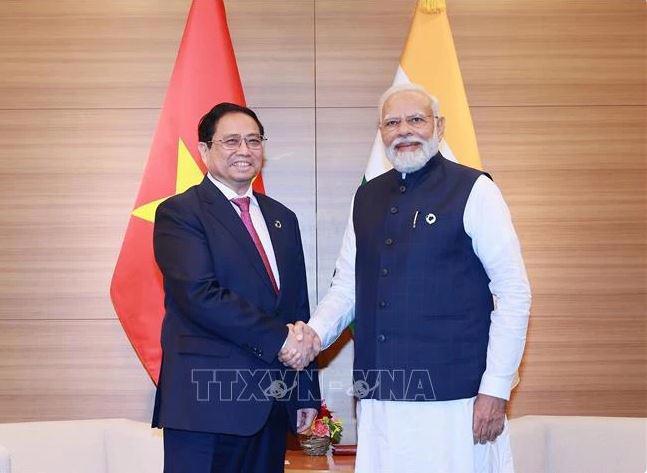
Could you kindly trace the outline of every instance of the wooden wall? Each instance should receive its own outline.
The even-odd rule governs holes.
[[[511,404],[512,417],[526,414],[647,416],[647,363],[646,342],[647,262],[645,4],[637,0],[572,1],[546,0],[449,0],[449,13],[484,165],[494,176],[509,204],[521,239],[534,294],[531,325],[519,386]],[[188,10],[190,0],[59,0],[1,1],[0,7],[0,421],[113,417],[150,418],[153,389],[115,318],[108,296],[109,281],[142,172]],[[268,192],[294,209],[302,222],[312,300],[324,296],[339,247],[351,195],[360,180],[375,132],[377,98],[391,83],[408,29],[414,0],[227,0],[229,23],[248,103],[258,110],[270,137],[265,175]],[[345,340],[320,358],[326,367],[327,397],[347,422],[351,422],[351,399],[344,393],[350,377],[352,341]]]

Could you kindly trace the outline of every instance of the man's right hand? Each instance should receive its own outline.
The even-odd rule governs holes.
[[[289,332],[284,346],[279,354],[279,360],[286,366],[297,370],[301,370],[311,363],[321,350],[321,340],[315,331],[301,320],[293,324],[288,324]]]

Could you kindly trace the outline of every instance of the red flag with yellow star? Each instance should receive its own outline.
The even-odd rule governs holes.
[[[155,262],[153,250],[153,228],[155,212],[159,204],[169,197],[182,192],[201,181],[205,171],[197,149],[197,126],[200,118],[216,104],[224,101],[244,105],[245,101],[227,24],[223,0],[194,0],[191,6],[177,57],[134,208],[126,232],[111,284],[111,299],[122,325],[141,362],[154,382],[158,380],[161,358],[160,334],[164,310],[164,298],[161,274]],[[254,181],[254,190],[264,192],[261,176]]]

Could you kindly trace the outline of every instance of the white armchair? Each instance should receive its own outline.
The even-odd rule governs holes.
[[[161,431],[151,429],[148,424],[122,419],[99,419],[93,420],[0,424],[0,473],[161,473],[163,468],[163,451]]]
[[[9,452],[6,448],[1,445],[0,446],[0,473],[11,473],[11,464],[10,459]]]
[[[647,418],[584,417],[558,416],[525,416],[511,420],[510,424],[511,442],[516,473],[643,473],[647,471]]]

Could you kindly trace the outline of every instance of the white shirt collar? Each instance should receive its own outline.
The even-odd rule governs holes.
[[[239,195],[232,189],[224,183],[220,181],[209,173],[207,173],[207,176],[212,183],[223,193],[226,198],[230,201],[235,198],[244,197],[250,197],[251,203],[257,205],[257,200],[253,193],[251,184],[243,195]]]

